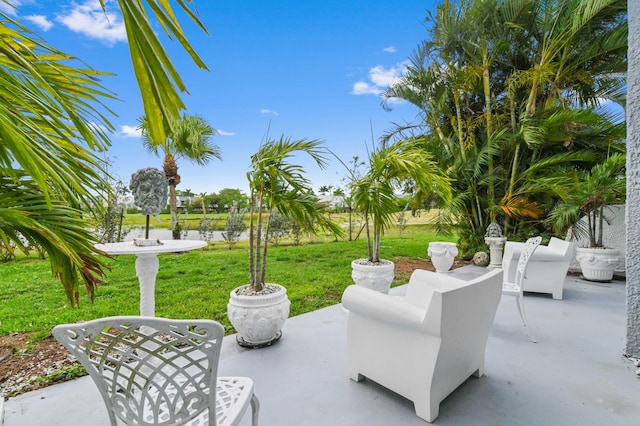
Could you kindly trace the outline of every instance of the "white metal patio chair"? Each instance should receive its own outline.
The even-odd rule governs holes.
[[[532,255],[541,242],[542,238],[539,236],[530,238],[527,240],[519,257],[514,280],[512,283],[508,279],[507,274],[504,275],[503,288],[503,294],[513,296],[515,296],[517,305],[521,319],[528,335],[533,343],[537,342],[530,331],[528,325],[524,308],[523,293],[523,285],[526,274],[529,261]]]
[[[98,319],[83,323],[59,325],[52,330],[53,336],[72,353],[85,368],[96,384],[106,405],[112,425],[238,425],[250,404],[252,408],[252,425],[256,426],[258,421],[259,402],[254,393],[253,380],[245,377],[217,377],[219,357],[225,329],[213,320],[174,320],[154,317],[120,316]]]

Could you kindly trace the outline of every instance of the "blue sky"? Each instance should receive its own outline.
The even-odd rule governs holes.
[[[380,107],[380,93],[402,73],[413,50],[427,36],[424,24],[427,11],[435,9],[435,0],[352,0],[348,1],[320,0],[290,1],[193,0],[208,31],[208,36],[186,19],[180,19],[190,41],[209,68],[209,72],[197,68],[175,42],[164,43],[191,93],[183,96],[189,114],[201,114],[219,133],[213,141],[221,148],[223,158],[201,168],[182,159],[178,164],[182,181],[178,189],[211,193],[226,188],[238,188],[247,192],[246,174],[251,156],[258,148],[269,126],[271,137],[284,136],[324,140],[326,146],[347,161],[355,155],[366,157],[366,146],[396,123],[415,122],[417,110],[406,103],[395,103],[390,113]],[[112,146],[106,155],[113,163],[112,173],[128,184],[131,174],[141,167],[162,167],[162,159],[146,153],[136,130],[142,111],[140,96],[132,71],[122,23],[115,0],[106,1],[110,19],[106,20],[97,0],[54,1],[14,0],[19,10],[11,12],[18,20],[41,35],[50,45],[77,57],[95,69],[117,74],[103,79],[103,85],[117,95],[120,100],[107,105],[118,115],[109,119],[118,131],[111,136]],[[301,158],[315,191],[322,185],[342,186],[346,172],[337,160],[330,158],[330,168],[323,170]]]

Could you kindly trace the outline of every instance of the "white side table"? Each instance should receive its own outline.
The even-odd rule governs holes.
[[[192,240],[162,240],[163,245],[151,246],[135,246],[132,241],[127,242],[96,244],[95,248],[104,252],[110,255],[136,255],[136,274],[139,280],[140,292],[140,316],[155,316],[155,288],[156,278],[159,268],[159,263],[158,254],[169,252],[183,252],[204,247],[208,244],[204,241]]]

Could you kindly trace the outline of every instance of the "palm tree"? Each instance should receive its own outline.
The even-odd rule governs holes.
[[[626,179],[624,175],[626,163],[625,154],[615,153],[603,161],[594,165],[590,170],[578,170],[568,176],[563,183],[567,186],[566,195],[562,201],[556,205],[549,215],[548,220],[552,226],[560,232],[565,232],[571,227],[573,236],[576,240],[584,236],[588,238],[590,248],[603,248],[603,233],[605,217],[604,211],[607,206],[611,204],[624,202],[626,190]],[[583,217],[587,218],[585,223],[578,221]]]
[[[71,306],[79,302],[79,282],[81,278],[91,298],[104,273],[104,258],[95,253],[93,248],[98,239],[90,230],[82,207],[100,208],[103,204],[98,195],[109,185],[102,176],[102,163],[96,154],[105,151],[109,145],[108,137],[102,129],[114,130],[105,115],[112,113],[101,104],[101,100],[112,99],[113,95],[98,82],[109,75],[71,61],[75,58],[47,45],[42,38],[0,10],[3,36],[0,40],[1,61],[0,68],[3,89],[0,95],[0,243],[11,249],[13,243],[18,250],[27,251],[26,239],[30,244],[42,246],[48,254],[54,275],[60,278]],[[142,99],[146,113],[154,118],[150,126],[155,139],[162,139],[169,128],[162,124],[175,117],[183,105],[177,92],[187,90],[158,40],[151,17],[155,17],[169,35],[175,36],[197,64],[205,67],[187,41],[168,2],[157,0],[120,0],[119,4],[124,18],[135,73],[142,88]],[[185,1],[178,1],[179,6],[186,11],[194,22],[202,26]],[[152,14],[148,14],[144,6],[151,6]]]
[[[145,116],[140,121],[140,129],[142,130],[143,144],[148,151],[159,156],[162,150],[164,154],[163,170],[169,184],[169,198],[172,226],[173,239],[180,239],[180,231],[178,223],[177,208],[176,186],[180,183],[180,176],[178,170],[177,160],[184,158],[200,165],[206,165],[213,157],[221,159],[221,152],[219,147],[212,142],[212,138],[216,133],[215,129],[203,118],[197,115],[189,115],[185,114],[173,123],[171,132],[165,140],[159,140],[153,139],[149,126],[149,122]]]
[[[321,147],[321,141],[304,139],[296,140],[282,136],[278,139],[268,139],[251,158],[251,167],[247,175],[250,188],[250,198],[249,251],[250,289],[254,292],[261,292],[265,283],[267,260],[269,228],[271,213],[275,212],[294,221],[304,229],[315,233],[319,229],[327,230],[337,235],[341,235],[343,231],[324,214],[327,208],[314,194],[309,181],[306,177],[302,166],[287,161],[296,154],[308,154],[321,169],[326,166],[324,151]]]
[[[199,193],[200,201],[201,201],[201,205],[203,216],[203,218],[206,218],[206,205],[205,196],[208,194],[205,192],[201,192],[203,193]]]
[[[484,246],[482,235],[488,224],[495,218],[501,222],[506,232],[514,233],[526,227],[537,227],[537,233],[545,229],[544,218],[561,196],[550,191],[551,186],[527,185],[542,176],[559,178],[570,168],[588,167],[594,151],[604,157],[611,146],[612,134],[608,131],[598,137],[597,129],[607,129],[615,119],[593,109],[603,98],[623,102],[626,62],[626,0],[512,0],[454,1],[444,0],[431,18],[430,39],[419,45],[414,54],[407,75],[387,91],[386,96],[403,98],[420,108],[423,121],[416,126],[400,126],[387,137],[408,135],[422,138],[425,150],[436,157],[453,181],[454,197],[448,209],[452,215],[441,215],[443,226],[458,224],[462,252],[472,252]]]
[[[449,180],[433,159],[422,151],[414,141],[406,139],[390,144],[386,144],[379,148],[372,150],[369,156],[369,168],[366,174],[354,180],[351,184],[351,193],[354,207],[364,216],[367,239],[368,261],[374,263],[380,263],[380,240],[383,233],[391,224],[398,210],[396,192],[404,181],[411,180],[413,187],[413,197],[417,200],[422,200],[434,192],[441,196],[445,201],[451,198],[451,192]]]

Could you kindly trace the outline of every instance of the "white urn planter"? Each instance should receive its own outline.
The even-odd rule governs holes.
[[[241,346],[257,348],[270,345],[281,337],[281,329],[289,315],[290,303],[286,288],[277,284],[265,284],[265,288],[273,291],[267,294],[249,295],[238,295],[238,290],[243,289],[246,285],[237,288],[231,291],[227,311],[229,320],[237,332],[237,341]]]
[[[386,294],[388,294],[392,282],[394,278],[394,264],[392,261],[381,259],[379,263],[375,263],[371,262],[367,259],[357,259],[351,262],[352,270],[352,279],[356,285],[364,287]]]
[[[578,247],[576,250],[576,259],[579,263],[581,268],[583,277],[588,280],[593,281],[610,281],[613,277],[618,259],[619,261],[620,251],[616,249],[598,248],[586,248]]]
[[[428,250],[427,252],[437,273],[445,273],[449,271],[453,264],[455,258],[458,254],[458,252],[456,244],[452,242],[430,242],[428,246]]]

